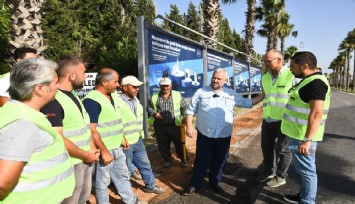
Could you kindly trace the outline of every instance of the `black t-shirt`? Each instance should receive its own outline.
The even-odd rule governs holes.
[[[47,117],[49,121],[53,127],[63,127],[63,121],[65,116],[64,114],[64,110],[61,104],[55,99],[54,100],[45,105],[40,111],[44,114],[48,116]],[[70,97],[79,109],[82,115],[82,108],[79,101],[70,91],[58,90]]]
[[[303,87],[299,90],[299,95],[302,101],[306,103],[309,103],[310,100],[325,100],[327,91],[328,91],[328,86],[320,79],[316,79],[314,80]],[[322,74],[317,72],[307,77],[309,77],[315,75]],[[300,84],[302,82],[301,80]]]
[[[88,113],[90,117],[90,123],[98,123],[99,116],[101,112],[102,109],[100,103],[99,103],[93,99],[87,98],[83,100],[83,104]],[[109,94],[111,103],[114,107],[114,102],[111,96],[112,95],[110,95]]]

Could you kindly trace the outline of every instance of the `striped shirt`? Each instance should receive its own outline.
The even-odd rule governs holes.
[[[173,99],[171,93],[169,96],[167,100],[165,100],[161,93],[162,92],[159,92],[156,103],[156,110],[153,109],[154,106],[153,105],[152,99],[150,99],[147,107],[147,111],[150,117],[151,116],[152,116],[158,112],[159,112],[163,119],[162,119],[161,123],[166,124],[175,124],[175,120],[173,103]],[[187,105],[183,98],[181,98],[180,105],[181,115],[183,115],[184,111],[187,106]]]
[[[120,95],[122,100],[125,101],[130,108],[131,110],[135,115],[136,116],[137,116],[136,109],[137,109],[136,106],[137,108],[136,104],[137,104],[136,100],[139,100],[135,97],[132,99],[128,98],[125,94],[122,94]]]

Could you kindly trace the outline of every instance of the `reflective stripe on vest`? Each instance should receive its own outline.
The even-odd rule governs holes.
[[[314,141],[322,141],[323,137],[325,125],[330,104],[330,89],[328,81],[324,75],[312,75],[301,82],[291,94],[290,98],[286,106],[283,118],[281,125],[281,131],[286,135],[292,138],[299,140],[303,140],[307,130],[308,120],[310,112],[310,106],[308,103],[304,103],[301,99],[299,95],[299,90],[311,82],[316,79],[320,79],[328,86],[328,90],[326,94],[326,98],[324,102],[323,113],[322,120],[318,129],[312,139]]]
[[[173,108],[174,112],[172,116],[173,117],[175,118],[175,124],[176,126],[180,126],[182,120],[180,106],[181,98],[181,94],[177,91],[172,90],[171,92],[173,104]],[[157,110],[156,105],[158,100],[159,92],[157,92],[152,95],[152,99],[153,107],[152,107],[155,111]],[[154,119],[155,121],[154,116],[152,116],[148,119],[148,123],[153,125]]]
[[[91,136],[90,125],[90,121],[89,116],[85,108],[82,104],[76,93],[73,91],[71,92],[78,100],[82,110],[82,114],[79,109],[73,100],[68,96],[61,91],[59,89],[55,97],[56,99],[61,105],[64,111],[63,128],[63,135],[81,149],[85,151],[89,151],[90,149]],[[77,158],[72,157],[72,161],[74,165],[82,162],[82,160]]]
[[[272,76],[270,72],[266,73],[262,78],[262,82],[263,90],[265,94],[265,97],[263,101],[263,118],[270,118],[278,120],[282,120],[283,112],[288,100],[289,96],[288,91],[293,86],[294,80],[294,76],[288,68],[282,68],[284,69],[278,77],[274,83],[272,83]]]
[[[137,116],[135,115],[126,102],[121,99],[121,97],[119,97],[119,105],[122,112],[122,113],[125,117],[122,118],[123,122],[124,137],[128,142],[130,144],[134,144],[138,141],[140,137],[144,138],[143,125],[143,108],[141,104],[139,102],[137,98],[135,98],[137,107],[136,106]]]
[[[73,167],[69,156],[65,149],[63,139],[50,124],[45,115],[21,103],[10,101],[3,106],[3,107],[0,111],[0,117],[4,119],[0,121],[0,129],[19,119],[24,119],[33,123],[47,134],[54,139],[53,143],[46,147],[40,152],[33,153],[23,169],[19,178],[19,180],[12,192],[1,202],[4,203],[60,203],[65,198],[71,196],[75,185],[75,180]]]
[[[96,90],[92,90],[84,99],[88,98],[93,100],[99,103],[101,107],[101,111],[99,117],[97,125],[97,129],[103,142],[108,150],[117,148],[117,147],[121,146],[123,137],[123,131],[122,120],[119,105],[118,99],[119,97],[117,93],[112,93],[111,96],[114,103],[114,107],[109,99],[104,95]]]

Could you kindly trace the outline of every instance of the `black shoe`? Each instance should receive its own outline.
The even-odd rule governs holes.
[[[269,179],[272,179],[275,175],[274,173],[270,173],[264,172],[260,174],[259,174],[257,178],[256,179],[257,182],[261,183]]]
[[[219,193],[223,193],[224,191],[224,189],[217,184],[218,185],[214,185],[210,184],[210,186],[213,190],[214,192]]]
[[[187,196],[191,195],[191,194],[195,193],[196,190],[194,186],[190,186],[186,188],[185,188],[182,193],[182,195]]]
[[[300,201],[300,193],[295,194],[297,195],[286,195],[284,196],[284,200],[290,203],[298,204]]]
[[[181,162],[181,167],[184,168],[188,166],[187,162]]]

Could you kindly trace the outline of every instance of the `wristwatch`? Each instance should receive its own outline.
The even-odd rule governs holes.
[[[312,139],[310,138],[306,138],[306,136],[303,140],[303,142],[312,142]]]

